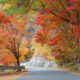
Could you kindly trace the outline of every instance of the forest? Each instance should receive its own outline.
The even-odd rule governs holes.
[[[58,66],[61,67],[78,69],[79,71],[80,67],[80,0],[0,0],[0,65],[15,65],[20,66],[20,62],[22,62],[26,60],[30,60],[35,53],[35,52],[39,52],[44,55],[47,59],[51,61],[55,61]]]

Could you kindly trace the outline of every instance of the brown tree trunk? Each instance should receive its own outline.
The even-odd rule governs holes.
[[[20,66],[20,64],[19,57],[15,60],[17,60],[17,66],[21,67]],[[21,71],[20,67],[18,70],[19,71]]]

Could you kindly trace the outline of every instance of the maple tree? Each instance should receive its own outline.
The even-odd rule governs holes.
[[[43,35],[40,34],[44,31],[39,32],[39,30],[36,35],[37,35],[37,40],[35,36],[35,39],[38,42],[42,41],[41,42],[44,44],[48,44],[50,47],[52,46],[51,50],[52,48],[52,50],[56,59],[57,59],[57,56],[61,58],[60,59],[64,62],[70,61],[72,62],[73,60],[73,64],[74,64],[78,63],[77,64],[80,62],[76,62],[80,60],[80,59],[79,55],[80,56],[79,52],[80,52],[80,8],[79,10],[80,6],[80,0],[63,0],[65,1],[59,0],[42,0],[44,1],[40,0],[42,1],[42,8],[38,14],[36,20],[36,22],[35,23],[46,29],[48,29],[48,31],[45,31],[47,32],[43,34],[45,35],[43,39]],[[52,30],[55,34],[53,34],[51,35]],[[46,36],[47,33],[50,36]],[[56,47],[53,47],[54,45]],[[51,36],[54,35],[56,36]],[[77,49],[78,51],[76,51]],[[44,43],[43,42],[44,40]],[[57,52],[54,52],[55,51]]]
[[[27,32],[26,31],[27,22],[26,21],[27,17],[26,17],[29,12],[30,11],[32,7],[32,3],[35,1],[31,0],[24,0],[26,1],[22,0],[24,1],[14,0],[6,0],[8,1],[4,0],[1,0],[0,3],[1,7],[0,8],[1,8],[0,15],[0,24],[1,28],[0,26],[1,30],[0,41],[1,42],[0,45],[1,45],[0,48],[4,48],[2,47],[6,48],[15,56],[17,65],[20,66],[20,60],[21,62],[24,58],[25,59],[26,54],[29,53],[28,49],[25,47],[24,49],[20,49],[25,45],[22,46],[22,41],[24,37],[28,37],[26,35],[30,34]],[[24,43],[27,44],[25,43],[26,41],[25,39]],[[6,57],[5,58],[6,60]]]
[[[80,59],[80,25],[80,0],[46,0],[34,0],[36,1],[30,0],[25,0],[21,1],[17,0],[8,0],[6,4],[4,0],[4,2],[1,2],[2,4],[4,3],[4,7],[3,11],[7,13],[9,15],[13,15],[11,16],[7,16],[2,12],[0,12],[0,30],[1,32],[0,37],[0,41],[1,45],[0,48],[6,47],[8,49],[14,54],[17,60],[17,64],[19,65],[19,48],[21,44],[22,38],[25,34],[25,32],[24,32],[26,21],[25,23],[26,16],[29,12],[27,11],[36,11],[37,13],[36,18],[34,23],[40,26],[40,27],[35,34],[35,36],[34,37],[36,42],[41,44],[42,46],[45,45],[46,45],[51,48],[51,54],[57,61],[61,61],[65,63],[65,62],[69,62],[73,64],[77,64],[78,66]],[[19,19],[17,21],[14,16],[15,16]],[[59,63],[61,62],[56,62]],[[18,52],[18,56],[17,54]]]
[[[0,17],[1,19],[0,19],[0,23],[1,24],[0,27],[1,29],[0,30],[1,32],[0,32],[0,41],[2,42],[0,43],[1,49],[5,48],[5,49],[8,49],[14,57],[15,59],[11,59],[11,57],[9,55],[7,55],[4,57],[4,60],[5,60],[4,62],[7,64],[7,63],[9,64],[9,63],[12,63],[10,61],[12,61],[13,62],[16,59],[16,63],[18,66],[20,66],[20,60],[21,60],[21,57],[23,53],[20,53],[20,48],[22,44],[22,41],[25,36],[25,24],[26,24],[26,17],[24,17],[20,19],[19,17],[19,20],[18,19],[17,20],[15,16],[7,16],[6,14],[3,13],[3,12],[0,12]],[[26,43],[25,42],[27,41],[23,41],[25,43],[26,46]],[[8,59],[8,61],[6,59]],[[7,62],[5,62],[6,60]],[[10,59],[11,59],[11,60]],[[13,61],[12,61],[13,60]],[[9,62],[9,63],[8,62]]]

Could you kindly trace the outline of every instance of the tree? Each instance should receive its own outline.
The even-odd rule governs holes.
[[[58,52],[55,52],[55,54],[60,54],[58,55],[62,58],[60,59],[66,62],[68,61],[69,63],[69,61],[72,62],[73,60],[73,64],[77,64],[78,63],[76,62],[80,60],[80,57],[78,57],[80,54],[77,55],[77,51],[75,54],[74,50],[77,49],[79,49],[80,45],[80,17],[79,19],[80,15],[80,8],[79,10],[80,6],[79,7],[80,3],[80,0],[63,0],[65,1],[59,0],[43,0],[45,1],[40,0],[42,1],[42,7],[38,15],[36,22],[39,26],[40,24],[42,28],[43,27],[49,30],[49,33],[46,34],[50,34],[50,32],[55,30],[58,29],[57,33],[61,34],[60,35],[56,35],[51,39],[51,36],[48,36],[48,37],[50,40],[47,40],[47,42],[49,45],[51,47],[52,44],[52,48],[51,48],[52,50],[53,52],[56,51]],[[41,36],[42,38],[42,36],[41,34],[38,38]],[[49,43],[51,42],[51,43],[50,45]],[[64,60],[63,58],[64,56]]]
[[[1,6],[2,4],[2,10],[9,15],[15,14],[20,15],[22,16],[27,14],[31,8],[34,1],[32,0],[25,0],[21,1],[17,0],[1,0],[0,3]]]
[[[8,49],[11,53],[12,54],[13,54],[17,62],[17,66],[20,66],[20,60],[19,59],[21,55],[20,54],[20,48],[23,37],[25,37],[25,27],[26,21],[24,17],[18,20],[13,16],[7,16],[1,12],[1,14],[2,18],[0,22],[1,26],[2,27],[0,27],[2,32],[1,32],[3,35],[0,36],[1,40],[4,42],[0,42],[4,45],[4,48]],[[1,37],[2,36],[2,39]]]

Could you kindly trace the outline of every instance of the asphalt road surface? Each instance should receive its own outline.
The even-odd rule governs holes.
[[[79,75],[75,75],[71,73],[62,71],[58,71],[54,70],[55,71],[47,70],[30,70],[29,72],[24,75],[23,75],[16,80],[80,80],[80,76]]]

